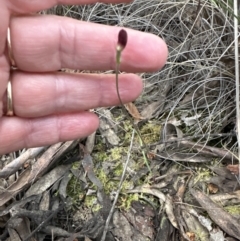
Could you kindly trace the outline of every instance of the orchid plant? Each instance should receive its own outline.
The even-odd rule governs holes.
[[[119,101],[122,108],[127,117],[132,125],[133,128],[136,132],[139,137],[140,141],[140,144],[142,148],[142,153],[146,164],[148,168],[149,172],[151,172],[149,165],[149,162],[146,153],[146,146],[140,133],[138,126],[137,126],[129,115],[122,101],[119,91],[119,77],[118,79],[119,74],[119,70],[121,62],[121,56],[122,52],[125,48],[127,44],[128,38],[128,36],[126,30],[122,29],[119,32],[118,36],[118,40],[116,48],[116,89]]]

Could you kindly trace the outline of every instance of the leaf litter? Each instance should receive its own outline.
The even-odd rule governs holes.
[[[154,73],[141,73],[145,83],[145,88],[141,97],[129,106],[130,114],[138,120],[137,124],[140,130],[147,126],[148,134],[143,130],[143,136],[154,137],[149,139],[148,146],[151,173],[144,163],[137,137],[134,141],[127,174],[105,240],[193,240],[240,240],[239,229],[239,207],[240,203],[239,186],[239,161],[236,154],[238,149],[235,130],[235,101],[233,28],[233,4],[222,0],[166,1],[167,0],[149,1],[138,0],[128,5],[119,4],[115,5],[98,4],[89,6],[59,6],[43,13],[64,15],[83,20],[131,28],[152,33],[164,38],[169,48],[168,62],[162,71]],[[94,111],[100,116],[100,129],[86,140],[78,140],[74,142],[59,143],[50,147],[13,153],[1,157],[0,240],[100,240],[114,198],[118,189],[118,185],[130,142],[131,130],[127,121],[119,108],[100,108]],[[87,149],[88,155],[79,149],[80,143]],[[70,71],[74,74],[81,74],[81,71]]]

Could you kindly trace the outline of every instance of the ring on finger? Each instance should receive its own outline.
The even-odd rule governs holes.
[[[10,58],[10,63],[11,67],[15,68],[16,66],[16,65],[13,54],[12,50],[11,41],[11,37],[10,28],[8,28],[7,33],[7,40],[8,50],[9,60]]]
[[[12,86],[11,79],[9,79],[7,87],[7,111],[6,115],[9,116],[13,116],[14,114],[13,105]]]

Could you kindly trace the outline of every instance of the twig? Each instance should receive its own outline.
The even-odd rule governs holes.
[[[123,171],[119,185],[118,190],[117,190],[115,198],[110,211],[107,219],[105,225],[103,233],[101,240],[101,241],[105,241],[105,238],[108,230],[109,224],[111,220],[115,207],[116,204],[122,187],[127,169],[130,158],[132,148],[133,144],[134,135],[135,131],[135,129],[133,129],[131,140],[130,146],[128,152],[126,163],[125,163]]]
[[[238,7],[237,0],[234,0],[234,31],[235,47],[235,73],[236,91],[236,112],[237,116],[236,117],[237,131],[238,149],[238,160],[240,160],[240,108],[239,104],[240,106],[239,85],[239,61],[238,42],[238,18],[236,17],[235,16],[238,16]],[[239,167],[239,172],[240,170],[240,165]],[[239,173],[239,177],[240,179],[240,175]]]
[[[28,159],[33,158],[34,158],[46,148],[47,147],[39,147],[37,148],[31,148],[29,149],[17,158],[15,159],[7,165],[1,170],[0,171],[0,178],[6,178],[18,171],[21,166],[22,168],[22,166]]]

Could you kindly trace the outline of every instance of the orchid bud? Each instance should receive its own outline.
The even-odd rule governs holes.
[[[119,32],[118,37],[118,46],[120,51],[121,51],[126,47],[127,43],[127,32],[123,29],[122,28]]]
[[[120,59],[121,57],[121,53],[126,46],[127,44],[127,32],[123,29],[122,28],[119,32],[118,37],[118,42],[116,48],[116,61],[117,65],[119,65],[121,61]]]

